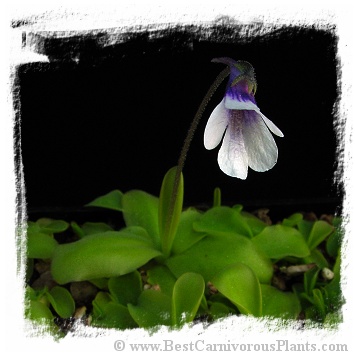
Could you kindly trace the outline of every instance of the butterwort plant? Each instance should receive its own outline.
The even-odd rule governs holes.
[[[208,102],[218,86],[229,76],[226,92],[222,101],[211,114],[205,130],[205,146],[209,149],[216,147],[224,136],[218,159],[220,167],[226,174],[243,179],[247,177],[248,166],[257,171],[267,171],[277,162],[277,147],[271,133],[282,137],[281,131],[259,111],[255,100],[256,82],[253,67],[247,62],[221,58],[216,60],[227,65],[207,92],[191,124],[178,161],[178,165],[168,170],[162,182],[159,198],[141,190],[120,191],[115,190],[92,201],[88,206],[114,210],[123,216],[125,226],[117,230],[104,222],[88,222],[81,224],[45,218],[28,224],[27,241],[28,272],[29,276],[38,262],[42,261],[50,267],[51,286],[40,289],[31,286],[27,287],[27,316],[34,320],[44,320],[53,324],[55,317],[65,319],[86,315],[86,323],[94,326],[119,329],[136,328],[153,328],[163,325],[174,328],[201,320],[212,321],[231,315],[244,315],[290,319],[304,318],[323,323],[340,322],[339,308],[341,299],[340,282],[340,261],[341,235],[339,219],[308,221],[301,213],[297,213],[276,224],[270,224],[243,210],[242,206],[227,207],[221,204],[221,190],[214,190],[213,203],[209,209],[202,211],[194,207],[183,208],[184,184],[182,171],[188,149],[197,125]],[[95,287],[96,294],[84,307],[71,296],[72,284],[85,281]],[[61,239],[65,233],[71,237],[70,241]],[[298,279],[292,280],[295,271]]]

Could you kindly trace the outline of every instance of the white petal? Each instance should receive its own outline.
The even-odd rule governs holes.
[[[247,153],[245,148],[244,143],[241,127],[242,123],[234,120],[230,120],[229,125],[227,129],[224,137],[223,142],[218,154],[218,162],[221,170],[226,174],[230,176],[235,177],[242,179],[246,179],[248,171],[248,160]]]
[[[223,99],[216,107],[211,114],[206,125],[204,135],[204,145],[206,149],[210,150],[216,147],[220,142],[228,124],[228,111],[224,106]]]
[[[270,130],[271,132],[280,137],[282,137],[284,136],[280,129],[270,120],[264,115],[259,111],[257,111],[261,116],[267,126]]]
[[[254,110],[259,111],[259,109],[257,106],[257,105],[250,101],[239,101],[235,99],[230,98],[227,94],[225,97],[225,106],[227,109],[242,110]]]
[[[276,164],[278,156],[278,150],[272,135],[265,124],[262,117],[256,111],[244,111],[243,130],[244,141],[246,150],[248,157],[248,164],[254,171],[263,172],[269,170]]]

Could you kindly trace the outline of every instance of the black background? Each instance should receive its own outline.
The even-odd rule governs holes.
[[[200,103],[208,89],[224,66],[210,61],[216,57],[230,57],[236,60],[246,60],[254,66],[258,83],[256,101],[262,112],[283,131],[285,138],[275,137],[279,152],[278,164],[266,173],[257,173],[250,169],[246,181],[226,176],[219,168],[217,162],[218,149],[207,151],[203,145],[203,132],[210,113],[223,97],[226,80],[219,88],[208,105],[193,139],[184,169],[185,189],[185,205],[211,205],[214,187],[221,187],[223,204],[241,203],[248,207],[288,205],[295,209],[299,206],[310,210],[333,211],[340,205],[342,192],[334,186],[334,174],[337,167],[337,145],[334,121],[336,116],[337,86],[337,39],[334,28],[286,27],[264,34],[262,24],[241,25],[217,23],[209,27],[187,26],[168,27],[164,30],[121,32],[120,39],[107,46],[108,32],[63,38],[36,36],[38,52],[48,55],[50,62],[21,65],[18,69],[17,78],[19,117],[17,121],[17,149],[23,160],[26,200],[29,214],[71,210],[81,207],[95,198],[114,189],[125,191],[138,188],[158,196],[163,177],[167,170],[176,164],[187,131]]]

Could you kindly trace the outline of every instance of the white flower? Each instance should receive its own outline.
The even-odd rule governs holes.
[[[262,172],[269,170],[276,164],[278,156],[278,150],[276,144],[270,131],[277,136],[283,137],[282,132],[267,118],[262,114],[256,104],[254,96],[256,88],[256,82],[253,68],[248,62],[242,61],[235,61],[229,58],[220,58],[213,61],[224,63],[230,66],[230,76],[225,95],[223,99],[213,111],[206,125],[204,136],[204,143],[206,150],[214,149],[220,142],[224,134],[223,142],[218,154],[218,163],[222,171],[228,175],[242,179],[246,179],[249,167],[255,171]]]

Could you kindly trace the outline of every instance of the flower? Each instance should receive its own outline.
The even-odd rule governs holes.
[[[256,104],[254,96],[256,89],[256,81],[253,67],[247,61],[234,61],[233,59],[223,57],[211,61],[227,64],[230,68],[230,75],[225,94],[223,99],[212,112],[205,129],[204,138],[204,145],[206,149],[210,150],[215,148],[220,142],[224,134],[223,142],[218,154],[218,163],[222,171],[228,175],[242,179],[246,179],[248,171],[248,166],[255,171],[262,172],[269,170],[276,164],[278,156],[278,150],[273,137],[270,131],[277,136],[283,137],[283,133],[276,127],[276,125],[262,114]]]

